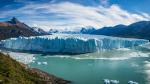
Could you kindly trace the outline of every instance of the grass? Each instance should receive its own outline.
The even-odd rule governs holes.
[[[18,62],[12,59],[9,55],[5,55],[1,53],[0,54],[0,84],[46,84],[46,81],[44,81],[44,78],[40,77],[38,74],[34,73],[32,73]],[[52,82],[51,84],[53,84]]]

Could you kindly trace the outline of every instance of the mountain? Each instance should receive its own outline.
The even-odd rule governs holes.
[[[89,34],[97,29],[93,28],[95,27],[89,26],[85,26],[87,27],[80,27],[80,30],[62,30],[54,29],[50,29],[49,32],[50,34],[55,33],[68,34]]]
[[[87,27],[83,27],[80,31],[80,33],[85,34],[89,34],[95,31],[96,29],[93,27],[89,27],[91,26]]]
[[[0,84],[66,84],[70,83],[70,81],[64,80],[60,78],[58,78],[52,75],[46,73],[37,69],[32,68],[32,69],[27,67],[26,65],[20,63],[15,60],[13,60],[10,56],[2,54],[1,52],[0,55]]]
[[[55,33],[64,34],[79,34],[80,32],[79,31],[67,30],[62,30],[54,29],[50,29],[49,32],[49,34]]]
[[[123,25],[116,25],[118,26],[110,27],[104,27],[100,29],[94,31],[89,34],[95,34],[106,35],[110,36],[108,35],[114,35],[118,33],[116,32],[120,32],[126,29],[124,28],[127,26]]]
[[[49,33],[40,28],[36,27],[32,27],[33,30],[43,35],[45,34],[49,34]]]
[[[1,40],[13,37],[26,36],[32,36],[45,35],[46,33],[43,34],[42,32],[42,34],[36,31],[32,28],[25,24],[19,21],[17,18],[13,17],[10,21],[2,22],[0,22],[0,40]]]
[[[150,21],[139,21],[141,22],[137,22],[127,26],[123,25],[119,25],[112,27],[105,27],[94,31],[89,34],[103,35],[112,36],[120,37],[135,38],[146,39],[150,40]]]
[[[49,31],[50,35],[52,33],[56,33],[60,32],[56,29],[50,29]]]

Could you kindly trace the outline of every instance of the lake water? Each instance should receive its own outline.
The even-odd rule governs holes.
[[[24,37],[14,38],[1,42],[2,45],[3,43],[4,48],[8,48],[8,50],[13,50],[14,48],[14,52],[12,52],[8,51],[5,53],[9,53],[11,57],[19,61],[29,65],[29,66],[34,68],[38,68],[44,71],[59,77],[72,81],[73,84],[103,84],[103,79],[116,80],[120,81],[120,83],[118,84],[126,84],[131,80],[139,83],[140,84],[150,84],[150,45],[148,40],[138,39],[132,39],[120,38],[104,36],[94,35],[62,35],[58,34],[58,35],[43,36],[37,37],[28,37],[30,38]],[[76,55],[56,55],[56,53],[53,53],[53,55],[49,54],[37,54],[42,52],[31,52],[25,51],[23,50],[41,51],[46,53],[46,51],[52,52],[56,52],[60,54],[63,53],[75,53],[73,52],[79,53],[94,52],[96,53],[91,53]]]
[[[150,58],[148,52],[135,51],[126,49],[121,49],[123,50],[116,50],[106,51],[94,53],[77,55],[44,55],[38,54],[34,55],[35,59],[34,62],[32,62],[29,64],[31,67],[38,68],[51,74],[53,74],[59,77],[61,77],[67,80],[73,81],[72,82],[72,84],[103,84],[103,79],[119,80],[121,82],[118,84],[127,84],[129,80],[135,81],[139,83],[140,84],[150,84]]]

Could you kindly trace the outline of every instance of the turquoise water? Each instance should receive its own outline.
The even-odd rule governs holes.
[[[41,55],[39,54],[35,55],[36,60],[35,61],[35,62],[29,64],[31,67],[38,68],[47,72],[51,74],[53,74],[59,77],[72,81],[72,84],[103,84],[103,79],[111,79],[118,80],[121,82],[118,84],[127,84],[128,81],[131,80],[138,82],[140,84],[150,84],[150,57],[145,54],[142,53],[125,50],[123,51],[112,51],[97,53],[86,54],[70,56],[71,55]]]

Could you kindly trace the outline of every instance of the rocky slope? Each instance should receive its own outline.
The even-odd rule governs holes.
[[[1,40],[13,37],[26,36],[35,36],[48,34],[45,32],[46,33],[41,33],[36,31],[32,28],[25,24],[21,22],[14,17],[9,21],[4,22],[0,22],[0,40]]]
[[[69,81],[67,81],[60,78],[58,78],[52,75],[46,73],[40,70],[36,69],[31,69],[27,67],[27,66],[16,61],[11,58],[7,55],[5,55],[1,53],[0,54],[0,84],[67,84],[71,82]]]

